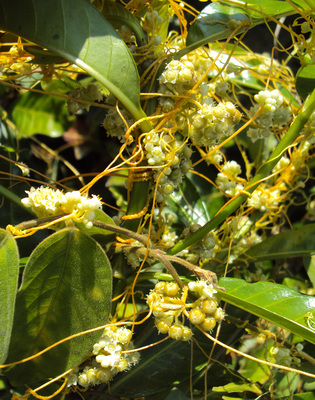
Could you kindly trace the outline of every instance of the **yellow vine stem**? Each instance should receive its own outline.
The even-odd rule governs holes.
[[[257,358],[249,355],[233,348],[220,341],[201,329],[197,326],[198,329],[207,337],[216,344],[220,345],[221,347],[225,348],[230,351],[255,362],[266,365],[270,367],[277,368],[285,371],[292,372],[313,378],[315,378],[315,374],[310,373],[293,368],[277,364],[276,364],[263,360]]]
[[[136,322],[132,322],[127,320],[123,320],[123,321],[106,324],[101,326],[77,333],[60,340],[49,346],[37,353],[24,359],[5,364],[0,365],[0,369],[6,368],[27,362],[32,360],[38,357],[61,344],[65,342],[84,335],[87,334],[99,331],[111,326],[137,325],[142,325],[151,315],[151,311],[141,320]],[[68,371],[64,373],[62,375],[63,377]]]

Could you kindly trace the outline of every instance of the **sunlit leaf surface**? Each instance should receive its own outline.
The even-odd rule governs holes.
[[[229,278],[221,278],[218,283],[225,288],[226,292],[220,291],[221,298],[231,304],[269,321],[315,344],[315,332],[308,326],[307,321],[311,314],[315,316],[315,297],[301,294],[299,292],[282,285],[263,281],[251,284],[241,279]]]
[[[15,300],[17,289],[19,265],[19,257],[16,243],[10,233],[1,229],[0,232],[0,308],[0,364],[3,364],[6,358],[10,340],[13,320]]]
[[[32,253],[26,266],[22,284],[17,296],[16,309],[8,360],[14,362],[35,354],[58,341],[80,332],[106,324],[110,310],[111,294],[111,270],[109,262],[105,253],[95,240],[75,228],[67,228],[52,235],[41,243]],[[16,366],[7,373],[12,385],[19,385],[57,376],[80,362],[90,351],[102,331],[86,334],[65,342],[33,360]]]

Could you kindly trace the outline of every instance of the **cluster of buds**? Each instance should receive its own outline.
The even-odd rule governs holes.
[[[125,371],[139,362],[140,354],[135,351],[131,351],[135,348],[131,340],[132,332],[125,327],[108,326],[110,327],[105,328],[103,335],[93,347],[93,356],[83,366],[82,370],[78,367],[69,374],[68,381],[68,386],[74,385],[78,384],[83,387],[87,387],[97,385],[102,383],[106,383],[115,375],[120,372]]]
[[[171,194],[179,185],[182,181],[182,177],[190,168],[192,164],[190,158],[192,154],[192,151],[188,145],[167,134],[159,134],[155,132],[149,132],[145,137],[143,141],[146,152],[146,157],[149,165],[152,166],[155,172],[154,177],[155,181],[158,181],[158,201],[162,201],[164,197]]]
[[[159,281],[147,297],[147,302],[155,318],[155,323],[156,327],[160,333],[169,335],[172,339],[186,341],[192,338],[192,330],[188,326],[184,325],[185,317],[193,324],[198,326],[205,331],[212,331],[218,322],[223,320],[225,315],[223,309],[218,306],[220,300],[212,284],[203,281],[191,282],[185,286],[180,297],[180,289],[177,283]],[[194,302],[187,302],[187,298],[189,291],[194,299]]]
[[[41,186],[38,188],[31,187],[30,191],[26,191],[28,197],[22,199],[21,201],[24,206],[31,208],[38,218],[43,218],[51,216],[57,216],[63,214],[67,214],[72,215],[71,219],[75,222],[83,223],[88,228],[92,228],[92,222],[95,217],[95,210],[101,209],[102,205],[101,200],[93,194],[91,199],[81,194],[79,191],[74,191],[65,193],[57,189],[53,189],[48,187]]]
[[[88,111],[92,102],[99,101],[103,100],[103,95],[97,86],[93,83],[89,83],[86,87],[84,86],[76,88],[74,91],[70,92],[69,96],[72,98],[68,100],[67,105],[69,112],[74,113],[78,112],[81,109],[85,109]],[[75,99],[83,100],[81,102],[75,101]]]
[[[221,172],[219,172],[216,179],[216,183],[221,191],[227,196],[232,197],[238,194],[245,187],[240,183],[241,179],[238,177],[242,171],[240,165],[236,161],[232,160],[225,163],[222,167]]]
[[[189,133],[190,138],[195,145],[209,147],[218,144],[225,138],[232,134],[234,126],[240,122],[241,118],[241,114],[231,102],[226,102],[224,103],[220,103],[215,106],[211,105],[206,105],[199,110],[192,118]]]

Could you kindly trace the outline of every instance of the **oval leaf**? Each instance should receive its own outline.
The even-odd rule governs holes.
[[[315,231],[315,224],[309,224],[300,228],[292,230],[285,231],[266,239],[262,242],[250,248],[245,254],[255,261],[271,260],[302,256],[307,256],[315,252],[315,244],[313,239]]]
[[[141,46],[147,43],[146,37],[143,31],[139,21],[137,17],[133,15],[130,11],[120,4],[111,1],[107,2],[102,2],[101,6],[99,9],[102,14],[115,28],[121,28],[122,25],[129,27],[134,33],[137,39],[138,45]]]
[[[244,26],[237,30],[237,34],[241,33],[248,29],[265,22],[267,14],[271,15],[275,18],[280,18],[284,16],[296,13],[296,9],[287,2],[276,0],[252,0],[249,5],[247,1],[238,1],[234,3],[233,1],[217,1],[206,6],[192,25],[188,33],[187,40],[187,45],[192,45],[196,43],[199,45],[212,41],[224,39],[230,36],[235,30],[238,24],[244,21],[249,21]]]
[[[1,292],[0,301],[0,364],[4,363],[7,356],[10,340],[12,328],[16,295],[18,282],[19,262],[19,256],[17,247],[15,241],[10,233],[1,229],[0,232],[0,294]]]
[[[61,98],[28,91],[20,96],[14,105],[12,113],[12,119],[22,136],[28,136],[36,134],[43,134],[52,137],[59,137],[65,132],[70,125],[68,118],[68,113],[65,100]]]
[[[23,0],[0,0],[0,28],[23,37],[45,48],[78,65],[101,83],[113,94],[118,98],[137,120],[145,115],[140,106],[140,94],[139,77],[135,63],[128,49],[115,30],[96,9],[87,0]]]
[[[220,278],[219,285],[225,288],[226,292],[220,291],[220,296],[224,301],[265,319],[315,344],[315,332],[307,325],[306,320],[308,315],[313,315],[315,318],[315,297],[301,294],[299,292],[282,285],[277,284],[270,282],[259,282],[250,284],[241,279],[229,278]]]
[[[9,352],[8,362],[14,362],[35,354],[40,351],[71,335],[106,324],[110,310],[111,296],[111,269],[106,254],[96,241],[77,229],[67,228],[52,235],[43,241],[32,253],[26,266],[21,288],[18,293],[11,342]],[[91,350],[101,333],[97,331],[67,341],[31,361],[15,366],[6,373],[13,385],[18,385],[53,378],[79,363]]]

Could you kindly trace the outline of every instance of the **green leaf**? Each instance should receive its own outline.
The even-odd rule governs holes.
[[[270,237],[258,244],[253,246],[244,253],[254,261],[271,260],[302,256],[308,256],[315,252],[315,244],[313,239],[315,231],[315,224],[309,224],[300,228],[281,232],[281,233]]]
[[[198,224],[202,225],[209,221],[210,217],[207,208],[205,204],[201,199],[197,189],[195,185],[186,177],[180,187],[180,190],[173,192],[173,194],[168,197],[166,203],[169,208],[176,214],[184,225],[188,227],[193,224]]]
[[[240,384],[236,383],[230,383],[224,386],[217,386],[212,388],[213,391],[218,392],[226,392],[230,393],[237,392],[242,392],[242,393],[247,391],[252,392],[259,395],[262,394],[262,393],[258,386],[252,383],[244,383]]]
[[[23,0],[0,0],[0,28],[23,37],[45,48],[78,65],[107,88],[112,94],[116,96],[136,119],[144,117],[144,113],[140,106],[140,94],[139,77],[135,63],[128,49],[115,30],[98,11],[86,0]]]
[[[84,224],[82,223],[76,223],[76,224],[80,229],[82,231],[89,235],[98,235],[107,236],[108,238],[109,239],[115,237],[115,233],[111,231],[99,228],[98,227],[86,228]],[[95,220],[98,221],[102,222],[107,224],[116,225],[112,219],[105,212],[101,210],[95,210]]]
[[[64,58],[54,53],[44,49],[37,46],[25,46],[25,48],[28,52],[34,56],[31,61],[32,64],[47,64],[62,63],[66,62]]]
[[[314,288],[315,288],[315,262],[314,257],[310,256],[307,256],[303,258],[303,262],[308,276]]]
[[[1,292],[0,301],[0,364],[4,363],[6,359],[8,351],[11,335],[13,321],[15,301],[18,283],[19,263],[19,256],[17,247],[15,241],[10,233],[2,229],[0,231],[0,294]]]
[[[220,1],[207,5],[199,15],[189,30],[186,42],[188,46],[198,43],[198,46],[202,45],[206,43],[227,38],[235,29],[235,25],[231,24],[231,20],[237,21],[237,23],[241,23],[243,21],[248,21],[248,24],[244,25],[244,29],[241,29],[238,33],[242,32],[249,27],[249,19],[246,12],[240,8],[229,6]]]
[[[313,63],[312,65],[308,65],[299,69],[298,73],[297,71],[296,88],[298,93],[303,100],[305,100],[308,95],[312,92],[315,87],[315,66]]]
[[[70,125],[68,117],[68,113],[65,100],[59,97],[52,96],[48,96],[45,94],[36,93],[29,91],[20,96],[15,104],[14,104],[12,112],[12,119],[18,129],[21,137],[30,136],[36,134],[43,134],[52,137],[59,137],[67,130]]]
[[[249,22],[237,30],[237,34],[241,33],[259,24],[264,23],[268,14],[275,18],[280,18],[284,16],[296,13],[296,10],[287,2],[276,0],[252,0],[250,4],[246,1],[217,1],[206,6],[192,25],[188,33],[187,40],[187,45],[202,45],[212,41],[224,39],[228,37],[234,32],[237,25],[245,21]]]
[[[229,278],[220,278],[219,285],[225,288],[226,292],[220,290],[220,296],[224,301],[265,319],[315,344],[315,332],[306,324],[306,316],[313,314],[315,317],[315,297],[301,294],[295,290],[287,288],[286,286],[264,281],[250,284],[241,279]]]
[[[111,298],[111,269],[106,254],[96,241],[79,230],[71,227],[58,232],[41,242],[31,255],[25,269],[22,284],[17,296],[12,338],[9,351],[8,362],[14,362],[35,354],[61,340],[77,333],[101,326],[106,324],[110,310]],[[12,385],[20,385],[55,377],[79,363],[91,350],[93,345],[101,335],[100,330],[67,341],[31,361],[17,365],[7,371],[8,377]]]
[[[296,394],[293,396],[293,400],[315,400],[315,394],[312,392],[304,392],[306,393]]]
[[[135,16],[121,4],[115,3],[111,1],[106,1],[102,3],[101,8],[97,7],[104,17],[116,28],[120,28],[124,25],[130,28],[134,33],[136,37],[138,46],[142,46],[147,43],[146,36],[143,31],[139,21],[136,16]]]

